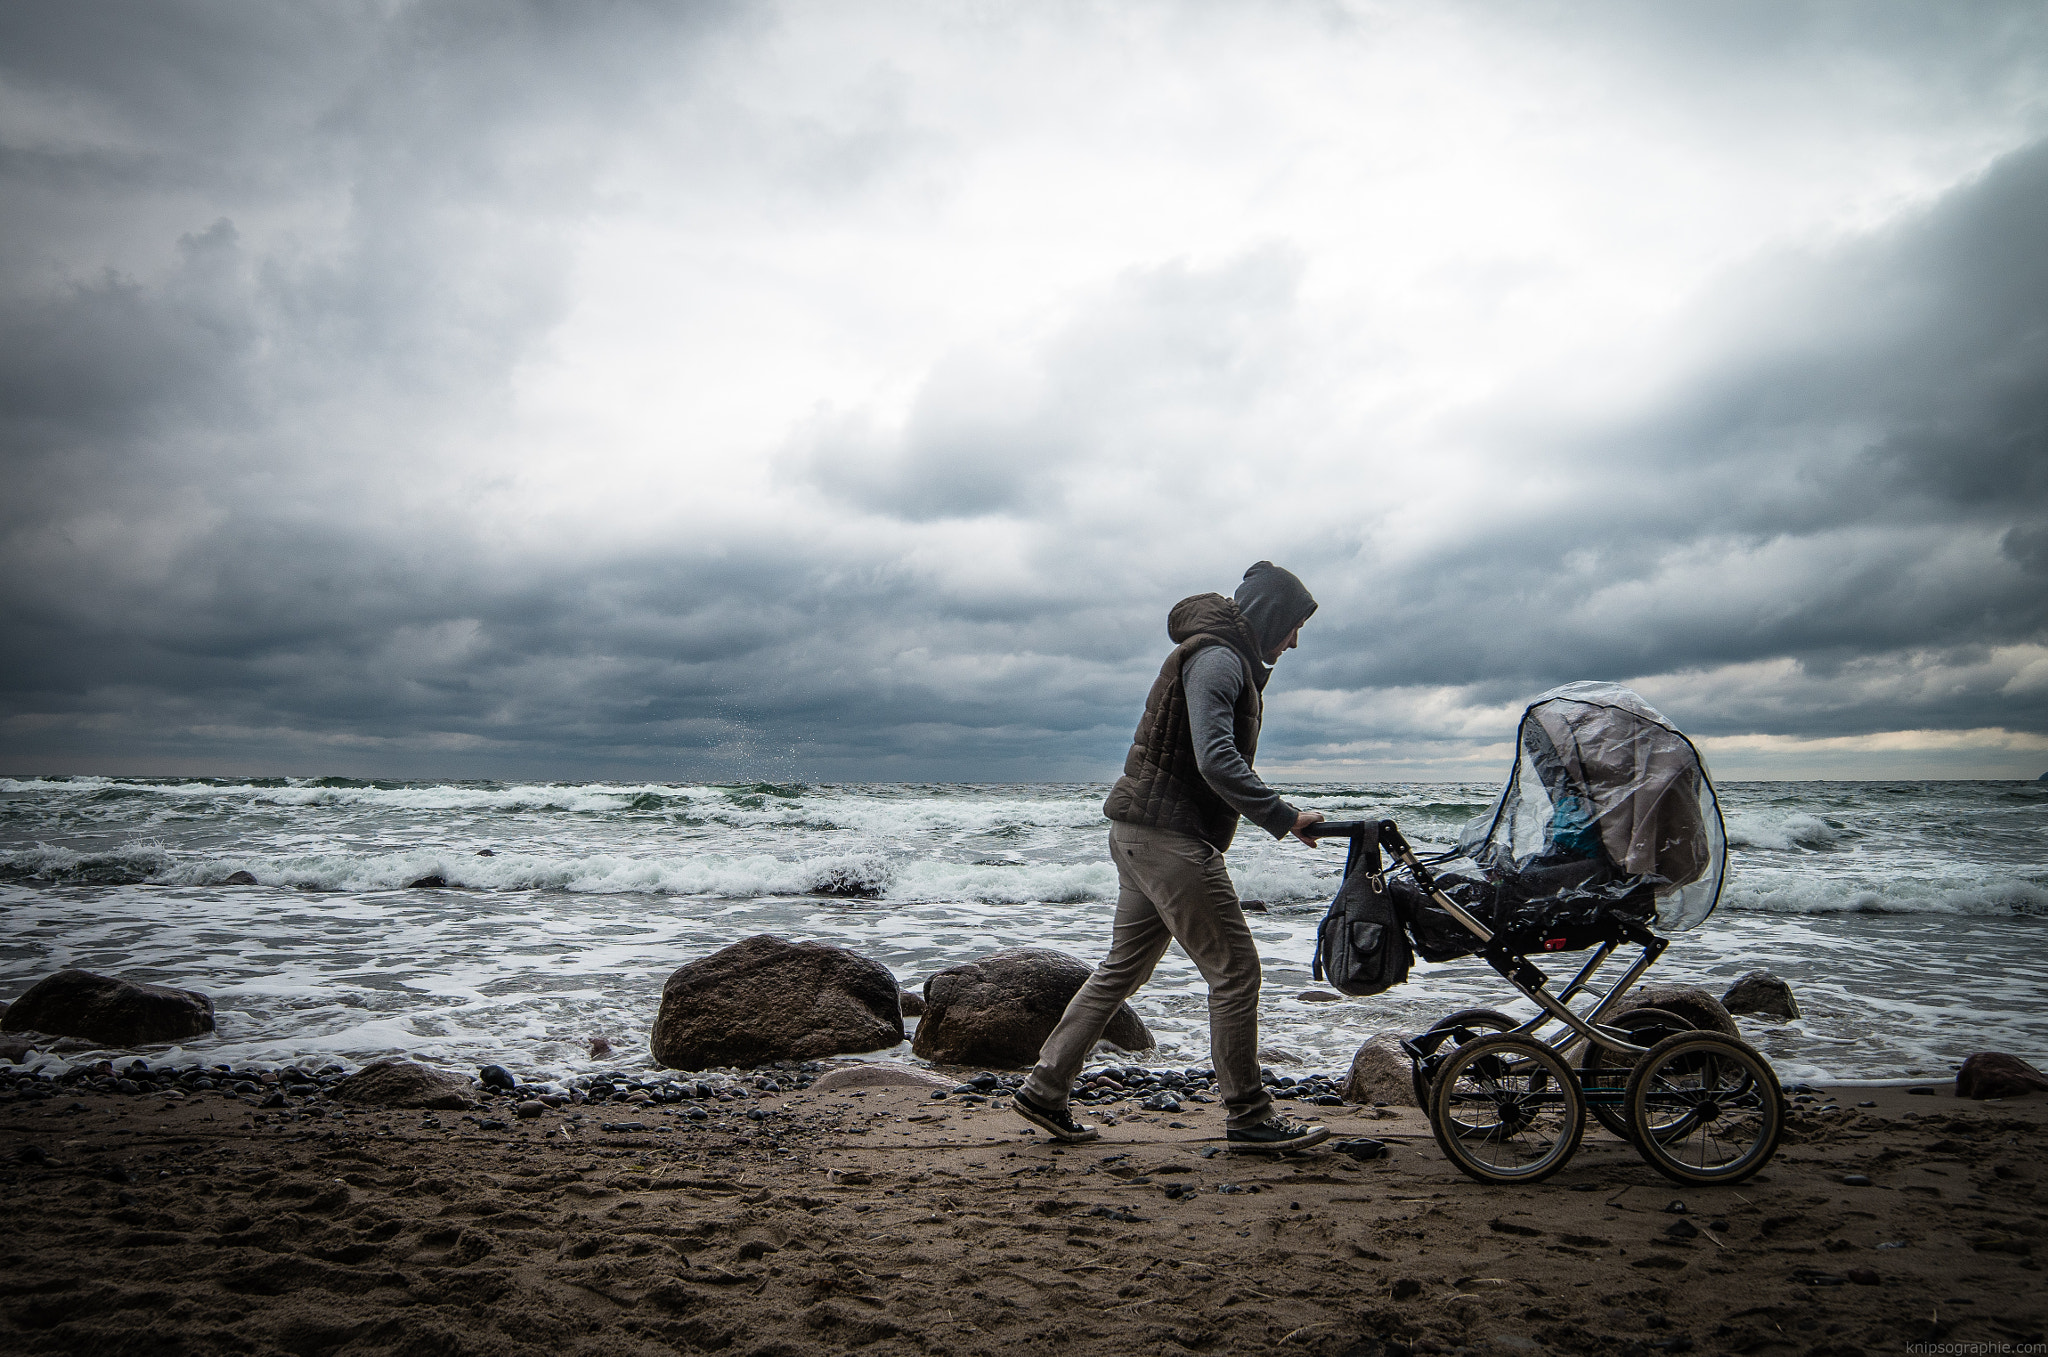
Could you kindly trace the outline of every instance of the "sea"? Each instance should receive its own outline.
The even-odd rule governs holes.
[[[536,1080],[648,1067],[647,1035],[673,969],[756,933],[842,945],[884,963],[908,990],[943,968],[1013,946],[1055,948],[1092,964],[1106,948],[1116,884],[1107,857],[1102,785],[531,783],[77,776],[0,778],[0,1001],[67,966],[200,990],[213,997],[219,1031],[180,1048],[147,1052],[150,1061],[345,1066],[397,1055],[460,1068],[498,1062]],[[1717,912],[1672,944],[1648,978],[1722,991],[1737,975],[1762,967],[1791,982],[1804,1016],[1740,1022],[1788,1081],[1944,1080],[1969,1053],[1999,1049],[2048,1065],[2048,782],[1724,782],[1731,870]],[[1341,1071],[1366,1037],[1420,1030],[1451,1009],[1480,1006],[1527,1012],[1528,1004],[1476,959],[1418,967],[1406,985],[1372,998],[1309,1001],[1314,931],[1341,873],[1341,840],[1313,849],[1245,827],[1228,859],[1263,955],[1262,1059],[1281,1073]],[[1283,785],[1288,798],[1337,818],[1393,818],[1419,847],[1443,847],[1494,799],[1494,786],[1440,782]],[[1135,1062],[1186,1067],[1209,1062],[1204,985],[1176,947],[1132,1002],[1160,1043]],[[592,1058],[591,1038],[605,1037],[614,1053]],[[907,1044],[873,1058],[912,1060]]]

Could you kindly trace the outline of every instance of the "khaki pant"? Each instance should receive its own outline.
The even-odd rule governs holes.
[[[1072,1000],[1044,1045],[1024,1088],[1035,1101],[1058,1108],[1067,1105],[1072,1084],[1119,1005],[1145,983],[1170,942],[1178,941],[1208,983],[1212,1054],[1219,1089],[1227,1106],[1227,1129],[1243,1129],[1266,1121],[1274,1112],[1271,1098],[1260,1081],[1257,1052],[1257,1008],[1261,979],[1260,958],[1220,852],[1200,839],[1171,831],[1113,822],[1109,847],[1120,883],[1110,951]]]

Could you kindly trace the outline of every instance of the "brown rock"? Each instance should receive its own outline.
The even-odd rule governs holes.
[[[83,1038],[106,1046],[128,1047],[178,1042],[215,1030],[212,1000],[197,992],[97,975],[83,970],[67,969],[43,979],[14,1002],[0,1020],[0,1031],[46,1033],[54,1036]]]
[[[1363,1043],[1355,1054],[1341,1094],[1349,1102],[1364,1104],[1383,1102],[1393,1105],[1416,1106],[1411,1062],[1399,1046],[1399,1037],[1389,1034],[1376,1034]]]
[[[691,1070],[731,1065],[744,1066],[882,1049],[899,1044],[905,1037],[897,982],[885,966],[846,949],[814,942],[793,943],[770,935],[757,935],[676,970],[666,983],[649,1044],[657,1064]]]
[[[1075,957],[1050,949],[1021,948],[1001,951],[934,974],[924,985],[925,1012],[913,1043],[913,1052],[932,1063],[1023,1069],[1035,1063],[1041,1046],[1070,1001],[1092,971]],[[1127,1004],[1119,1006],[1105,1033],[1105,1039],[1124,1050],[1146,1050],[1157,1044],[1142,1021]]]
[[[1724,1005],[1709,992],[1696,986],[1672,985],[1640,985],[1628,993],[1613,1012],[1617,1014],[1638,1008],[1653,1007],[1676,1015],[1690,1022],[1695,1029],[1716,1031],[1732,1036],[1740,1036],[1740,1030]]]
[[[1997,1052],[1983,1052],[1968,1057],[1958,1071],[1955,1088],[1955,1096],[1977,1099],[2015,1097],[2048,1090],[2048,1075],[2016,1056]]]
[[[254,885],[259,884],[256,877],[246,870],[238,870],[225,878],[222,884],[233,885]]]
[[[43,1033],[29,1031],[25,1032],[11,1032],[0,1036],[0,1059],[17,1064],[25,1062],[30,1054],[37,1051],[49,1051],[58,1039]]]
[[[807,1090],[814,1093],[844,1089],[894,1087],[950,1089],[956,1086],[955,1081],[912,1066],[877,1062],[851,1065],[830,1070],[818,1076]]]
[[[920,992],[906,991],[899,991],[899,1008],[904,1017],[922,1017],[926,1011],[924,1000]]]
[[[1723,995],[1721,1002],[1728,1014],[1761,1014],[1788,1019],[1801,1017],[1799,1005],[1788,983],[1766,970],[1751,970],[1737,978]]]
[[[337,1082],[331,1090],[332,1096],[346,1102],[392,1107],[464,1110],[472,1105],[469,1082],[464,1078],[409,1061],[387,1060],[376,1062]]]

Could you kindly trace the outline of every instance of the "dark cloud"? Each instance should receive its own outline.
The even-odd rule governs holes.
[[[2048,519],[2048,259],[2037,246],[2048,217],[2048,142],[2017,152],[1913,219],[1828,253],[1760,262],[1697,321],[1723,351],[1648,418],[1617,429],[1581,431],[1529,455],[1568,479],[1570,493],[1477,540],[1451,539],[1404,568],[1338,567],[1374,579],[1371,627],[1339,624],[1338,640],[1306,660],[1304,682],[1341,689],[1450,684],[1494,698],[1582,675],[1649,676],[1783,658],[1823,675],[1872,657],[1948,656],[1961,669],[1984,647],[2041,643],[2048,634],[2048,599],[2035,553]],[[1895,729],[1994,726],[2048,732],[2048,693],[2001,693],[2004,676],[1986,672],[1948,687],[1862,699],[1845,690],[1778,713],[1765,700],[1713,722],[1723,729],[1839,734]]]
[[[1323,602],[1304,649],[1281,667],[1266,755],[1277,762],[1377,739],[1423,759],[1490,739],[1487,712],[1569,677],[1661,679],[1699,730],[1823,736],[1914,728],[2048,731],[2048,682],[2021,681],[2002,649],[2044,643],[2048,566],[2048,143],[2013,154],[1923,211],[1855,240],[1738,269],[1696,317],[1698,360],[1645,414],[1606,425],[1476,408],[1397,442],[1329,390],[1353,379],[1309,320],[1315,261],[1286,242],[1129,266],[1023,340],[992,333],[949,349],[900,408],[843,399],[792,423],[767,506],[729,522],[679,505],[670,532],[569,532],[506,521],[521,375],[574,311],[577,229],[623,188],[617,165],[670,159],[677,212],[710,212],[741,183],[764,219],[839,212],[940,145],[898,79],[878,66],[842,123],[765,113],[723,87],[684,118],[673,102],[784,15],[767,8],[513,5],[269,8],[153,4],[0,10],[0,446],[9,493],[0,509],[0,754],[7,768],[261,770],[491,776],[1101,777],[1114,769],[1163,644],[1166,606],[1267,556],[1301,572]],[[1665,6],[1618,6],[1602,39],[1663,59],[1725,41],[1731,69],[1783,45],[1788,72],[1871,10],[1732,8],[1718,25]],[[1922,80],[1918,43],[1975,54],[1927,68],[1958,87],[2009,80],[2023,59],[1923,6],[1882,11],[1858,41],[1896,79]],[[1401,497],[1431,439],[1477,449],[1478,463],[1422,524]],[[1322,479],[1287,485],[1291,458],[1315,454]]]

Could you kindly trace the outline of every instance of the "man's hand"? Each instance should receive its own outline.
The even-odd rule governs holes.
[[[1322,812],[1311,810],[1299,811],[1292,833],[1301,842],[1311,847],[1316,846],[1316,840],[1305,832],[1326,818]]]

